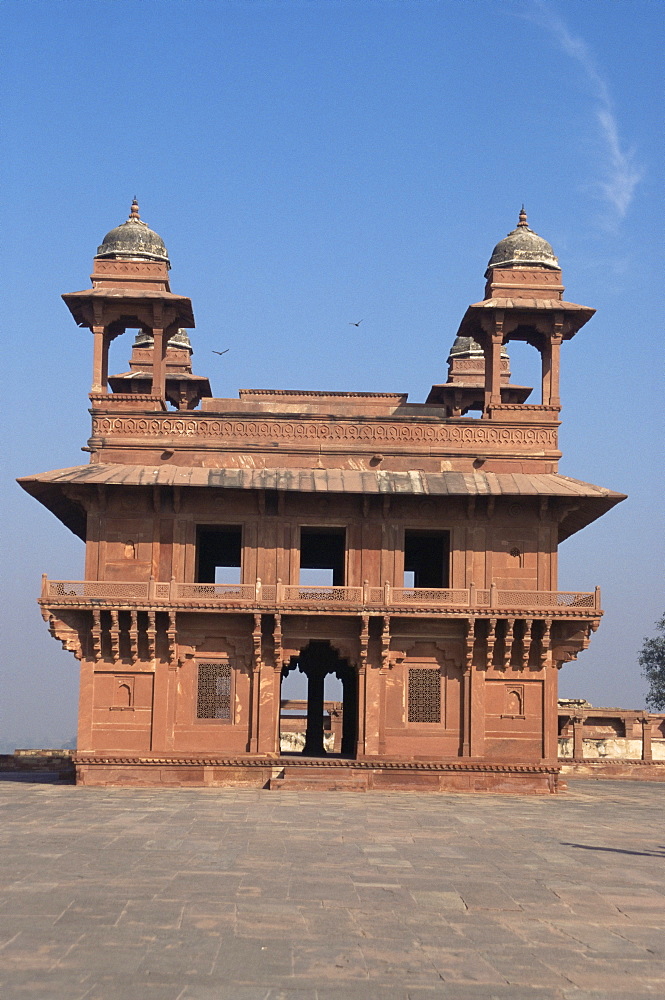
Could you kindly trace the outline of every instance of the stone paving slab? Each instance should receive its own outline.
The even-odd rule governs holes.
[[[4,1000],[501,1000],[645,1000],[665,996],[665,853],[663,825],[665,785],[570,779],[568,793],[551,797],[290,791],[275,794],[254,789],[100,789],[24,780],[0,782],[2,869],[0,876],[0,997]]]

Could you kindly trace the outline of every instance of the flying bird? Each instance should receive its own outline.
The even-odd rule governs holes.
[[[349,325],[352,325],[358,328],[363,321],[362,318],[360,321],[356,322],[349,322],[348,326]]]
[[[222,355],[228,352],[231,349],[225,349],[225,350],[220,352],[220,351],[213,350],[212,353],[214,353],[218,355]]]

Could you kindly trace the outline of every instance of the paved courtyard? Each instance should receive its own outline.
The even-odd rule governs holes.
[[[170,790],[92,789],[31,781],[0,781],[4,865],[0,895],[0,997],[7,1000],[422,1000],[432,997],[468,1000],[636,1000],[665,996],[665,878],[664,785],[631,782],[569,781],[570,791],[557,797],[521,798],[511,796],[177,789]]]

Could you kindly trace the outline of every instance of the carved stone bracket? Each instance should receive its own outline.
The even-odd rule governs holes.
[[[472,617],[465,620],[464,653],[464,667],[465,671],[469,671],[472,667],[473,661],[475,641],[475,618]]]
[[[67,625],[58,619],[53,615],[49,613],[48,620],[48,629],[51,636],[61,642],[63,649],[73,653],[76,658],[80,660],[83,654],[81,638],[79,630]]]
[[[384,670],[389,669],[391,665],[390,660],[390,644],[391,640],[390,625],[390,616],[387,615],[383,617],[383,624],[381,636],[381,669]]]
[[[93,659],[97,660],[101,657],[102,649],[101,611],[99,608],[93,608],[92,613],[93,618],[92,635],[92,651]]]
[[[369,634],[369,622],[370,616],[367,614],[362,614],[361,619],[362,625],[360,635],[360,662],[359,664],[361,672],[365,672],[368,661]]]
[[[114,660],[118,659],[119,655],[120,627],[119,629],[119,612],[116,610],[111,610],[110,613],[111,620],[110,635],[111,655]]]
[[[524,630],[522,646],[521,666],[524,668],[528,665],[532,641],[532,637],[533,619],[525,619],[524,624]]]
[[[284,654],[283,649],[282,622],[282,615],[279,613],[275,613],[274,618],[273,644],[274,648],[274,670],[281,672]]]
[[[506,621],[506,628],[504,640],[503,667],[507,669],[510,665],[512,659],[514,636],[514,632],[515,618],[509,617]]]
[[[168,648],[169,662],[175,665],[177,661],[177,629],[176,610],[168,610],[168,625],[167,632]]]
[[[550,648],[551,623],[551,619],[546,619],[543,623],[543,629],[540,642],[540,657],[541,665],[545,664],[547,660]]]
[[[146,631],[148,648],[148,657],[151,661],[155,658],[156,652],[156,636],[157,632],[156,627],[156,611],[148,611],[148,627]]]
[[[129,641],[130,651],[130,657],[133,663],[138,659],[138,638],[139,634],[138,623],[138,612],[133,609],[130,613]]]
[[[253,614],[253,621],[254,624],[252,634],[252,663],[255,671],[259,671],[262,664],[262,618],[261,614]]]
[[[494,650],[496,638],[496,634],[497,618],[490,618],[488,622],[488,629],[486,643],[487,643],[486,664],[488,667],[492,667],[494,656]]]

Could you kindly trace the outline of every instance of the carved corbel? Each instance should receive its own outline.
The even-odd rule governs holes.
[[[282,621],[282,614],[277,612],[274,616],[273,643],[274,653],[274,669],[281,672],[284,657],[283,648]]]
[[[584,628],[582,641],[581,650],[586,650],[590,644],[591,634],[594,629],[592,623],[588,623]]]
[[[370,616],[367,614],[362,614],[361,619],[362,625],[360,635],[360,669],[362,673],[366,671],[368,660],[369,634],[369,624]]]
[[[176,658],[177,650],[177,631],[176,610],[168,610],[168,624],[167,633],[169,662],[175,666],[177,662]]]
[[[111,655],[114,660],[119,659],[119,640],[120,636],[119,619],[119,614],[118,610],[111,610],[110,613],[111,620],[110,635]]]
[[[465,671],[469,671],[472,667],[473,661],[475,641],[475,618],[471,617],[465,620],[464,653],[464,661]]]
[[[496,632],[497,618],[490,618],[488,622],[488,627],[487,640],[486,665],[488,668],[492,666],[494,655],[494,649],[496,638]]]
[[[494,515],[495,507],[495,497],[492,495],[490,495],[487,500],[487,518],[492,519]]]
[[[254,625],[252,633],[252,661],[254,670],[259,671],[262,664],[262,618],[261,614],[253,614]]]
[[[383,617],[383,624],[381,636],[381,669],[385,670],[390,668],[390,644],[391,640],[390,625],[390,616],[387,615]]]
[[[541,665],[544,665],[547,661],[550,646],[551,624],[551,619],[546,619],[543,623],[543,629],[540,641],[540,657]]]
[[[514,636],[514,631],[515,619],[511,617],[506,620],[506,628],[504,642],[503,666],[506,670],[510,665],[512,659]]]
[[[161,488],[157,485],[153,485],[152,490],[152,501],[153,511],[158,515],[161,511]]]
[[[522,647],[521,665],[524,669],[528,665],[530,654],[532,639],[532,635],[533,619],[525,619],[524,624],[523,642]]]
[[[146,630],[148,649],[148,657],[151,661],[155,658],[156,652],[156,636],[157,632],[156,627],[156,611],[148,611],[148,626]]]
[[[93,624],[91,632],[92,638],[92,648],[93,658],[96,662],[101,657],[102,651],[102,638],[101,615],[101,610],[98,608],[93,608],[92,612],[93,618]]]
[[[67,626],[52,614],[48,614],[48,628],[50,635],[61,643],[63,649],[73,653],[76,658],[80,660],[83,654],[81,639],[78,629]]]
[[[138,625],[138,614],[136,610],[131,610],[130,615],[129,642],[130,650],[130,659],[133,664],[138,658],[138,638],[139,634]]]

